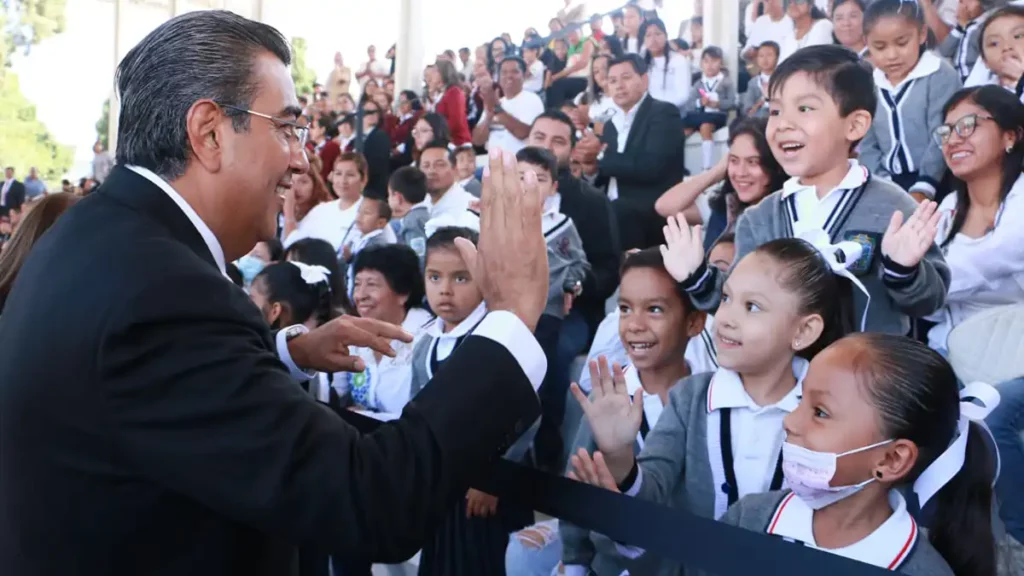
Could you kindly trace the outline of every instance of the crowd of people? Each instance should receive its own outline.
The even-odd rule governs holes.
[[[665,23],[653,3],[632,2],[610,15],[551,19],[546,36],[528,28],[517,45],[507,33],[477,47],[446,50],[423,71],[423,90],[395,91],[393,46],[382,61],[371,45],[366,63],[353,72],[339,54],[326,81],[301,97],[296,119],[267,118],[306,147],[310,166],[284,189],[276,240],[262,242],[226,269],[275,329],[300,324],[312,329],[344,313],[384,321],[415,335],[411,343],[394,341],[394,358],[361,347],[362,372],[314,373],[300,385],[324,404],[388,420],[402,412],[488,312],[470,257],[488,201],[485,159],[499,154],[544,201],[541,223],[549,264],[549,300],[535,332],[549,366],[539,390],[543,416],[503,457],[585,482],[904,573],[968,576],[1024,573],[1023,372],[990,384],[962,382],[949,364],[951,332],[980,312],[1024,304],[1024,3],[993,0],[755,0],[744,5],[738,71],[728,71],[723,48],[704,43],[701,17]],[[419,574],[677,574],[683,568],[554,518],[536,523],[533,513],[471,488],[422,548]],[[56,195],[7,171],[0,199],[0,307],[34,239],[110,171],[109,156],[98,145],[96,174]],[[370,568],[332,557],[333,574],[366,574]],[[700,143],[701,169],[685,170],[686,142]],[[582,406],[582,420],[568,419],[567,399]],[[715,150],[724,129],[728,151]]]

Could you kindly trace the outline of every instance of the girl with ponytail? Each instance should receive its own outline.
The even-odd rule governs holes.
[[[844,338],[824,350],[811,361],[798,407],[784,419],[783,470],[789,490],[745,497],[722,518],[725,522],[771,534],[900,573],[936,576],[996,576],[996,553],[991,521],[992,485],[997,465],[980,422],[999,402],[999,393],[988,384],[974,383],[960,391],[954,370],[938,353],[909,338],[878,333],[860,333]],[[912,513],[922,508],[930,514],[927,533],[921,530]],[[903,497],[900,486],[908,486],[909,501]]]
[[[250,297],[260,310],[268,323],[274,329],[302,323],[312,330],[333,318],[332,296],[328,270],[320,266],[312,266],[296,262],[280,262],[269,265],[256,275],[250,289]]]

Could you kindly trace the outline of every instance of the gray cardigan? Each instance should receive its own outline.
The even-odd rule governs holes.
[[[764,533],[783,498],[787,495],[790,491],[778,491],[746,496],[730,508],[720,521],[730,525]],[[954,576],[953,572],[946,562],[930,543],[923,531],[917,539],[912,551],[897,569],[899,573],[917,576]]]
[[[723,74],[723,78],[719,81],[714,90],[718,95],[719,99],[718,106],[718,111],[722,113],[727,113],[738,106],[736,89],[728,75]],[[701,111],[700,104],[700,90],[704,88],[703,81],[703,76],[694,83],[689,96],[682,109],[683,114]]]
[[[912,191],[925,193],[933,198],[946,169],[946,164],[941,151],[933,136],[934,130],[944,123],[942,108],[952,95],[963,86],[960,76],[952,66],[932,53],[926,52],[922,57],[921,67],[938,60],[937,71],[908,81],[897,91],[890,93],[878,87],[878,102],[871,127],[860,146],[859,159],[873,175],[886,177],[899,173],[917,173],[917,180]],[[892,137],[893,125],[898,125],[903,137],[901,147]],[[895,109],[891,109],[886,99],[887,95],[897,105]],[[876,77],[883,72],[875,70]]]
[[[561,319],[564,315],[564,294],[572,289],[578,283],[582,284],[590,268],[581,239],[571,218],[563,214],[558,214],[556,223],[550,226],[544,233],[546,243],[549,269],[549,287],[547,304],[543,313]]]
[[[743,96],[740,111],[741,115],[747,115],[752,107],[760,100],[766,96],[761,88],[759,76],[750,79],[747,85],[747,89]],[[769,109],[766,102],[754,114],[748,116],[755,118],[767,118]]]
[[[872,296],[866,322],[866,331],[905,335],[910,329],[909,317],[924,317],[940,309],[944,304],[950,281],[950,272],[938,247],[933,244],[917,267],[909,272],[909,277],[898,279],[884,272],[889,267],[899,267],[880,255],[881,240],[895,210],[900,210],[908,218],[918,206],[908,194],[891,183],[872,177],[865,186],[859,199],[849,203],[844,221],[831,241],[855,240],[865,247],[862,259],[851,268]],[[791,236],[789,220],[779,191],[767,196],[757,205],[747,209],[739,218],[735,230],[735,263],[767,241]],[[715,311],[720,301],[721,290],[726,274],[704,264],[682,284],[698,308],[707,311]],[[858,325],[868,300],[859,290],[853,289],[855,320]]]
[[[980,55],[980,36],[983,17],[970,22],[965,28],[958,25],[951,29],[948,35],[938,47],[938,51],[943,57],[948,58],[959,75],[962,82],[966,80]]]

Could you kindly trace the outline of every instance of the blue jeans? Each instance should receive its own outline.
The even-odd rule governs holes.
[[[548,520],[527,528],[510,536],[509,542],[506,552],[506,573],[510,576],[551,576],[561,560],[562,554],[562,546],[558,531],[558,520]],[[528,538],[521,537],[521,533],[531,534]]]
[[[1000,507],[1000,516],[1006,527],[1007,532],[1019,542],[1024,542],[1024,500],[1021,493],[1021,488],[1024,484],[1024,440],[1021,435],[1024,430],[1024,377],[1002,383],[996,386],[1001,396],[1000,404],[989,416],[986,421],[994,437],[1000,453],[1001,461],[1001,469],[1000,476],[996,484],[996,491]]]

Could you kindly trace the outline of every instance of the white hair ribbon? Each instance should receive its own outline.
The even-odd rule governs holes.
[[[913,489],[918,497],[919,505],[922,509],[931,498],[959,473],[963,466],[966,458],[969,426],[971,421],[983,424],[984,419],[1000,404],[1000,394],[992,385],[974,381],[961,390],[960,416],[957,427],[957,434],[944,452],[923,471],[913,485]],[[998,452],[996,450],[996,478],[998,478],[1000,466]]]
[[[859,243],[852,241],[842,241],[836,244],[832,244],[827,233],[820,229],[815,228],[802,232],[799,237],[814,246],[819,252],[835,274],[846,278],[860,290],[866,297],[867,301],[865,305],[860,324],[860,331],[865,331],[868,311],[870,307],[871,297],[870,293],[857,277],[847,269],[860,259],[864,248]]]
[[[424,231],[427,238],[432,237],[440,228],[454,227],[467,228],[478,233],[480,228],[479,217],[468,209],[457,214],[445,214],[427,221],[424,226]]]
[[[290,263],[297,267],[304,282],[308,285],[315,285],[320,283],[324,283],[329,285],[328,278],[330,274],[329,270],[322,266],[316,265],[309,265],[304,263],[292,261]]]

